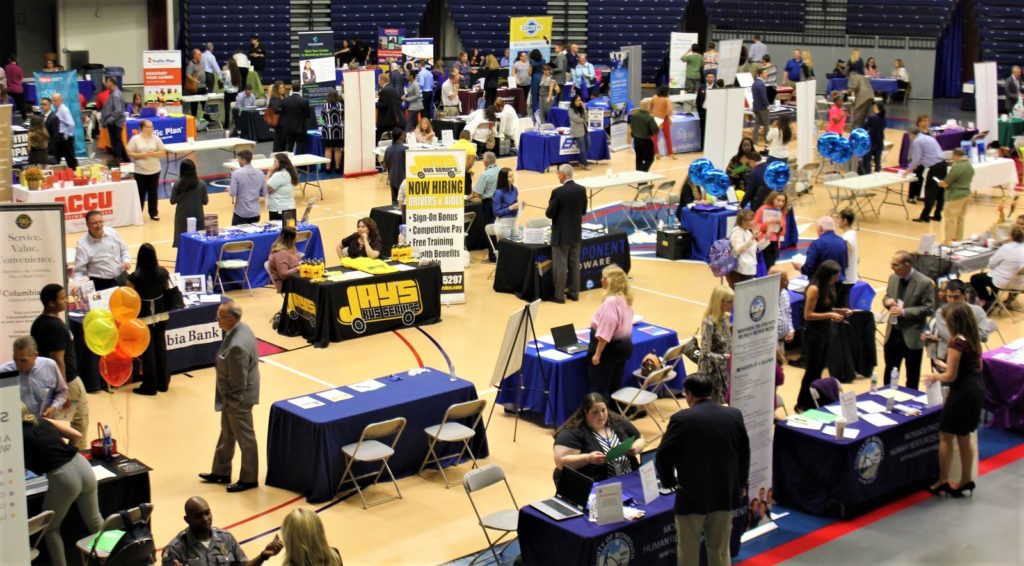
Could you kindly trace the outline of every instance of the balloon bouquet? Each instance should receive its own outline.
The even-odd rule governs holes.
[[[99,370],[104,380],[113,387],[120,387],[129,381],[132,373],[133,359],[141,355],[148,347],[150,340],[150,332],[148,326],[137,318],[141,308],[141,299],[134,289],[127,287],[119,287],[112,294],[109,301],[109,308],[96,308],[89,311],[83,321],[84,336],[87,347],[100,357]]]
[[[703,187],[706,194],[715,199],[720,199],[726,195],[730,186],[728,175],[723,171],[715,168],[711,161],[705,158],[700,158],[693,161],[689,168],[689,174],[692,182]],[[769,164],[765,171],[765,184],[770,188],[776,191],[781,191],[789,181],[790,171],[787,162],[777,161]],[[738,200],[742,201],[744,194],[740,189],[736,194]]]
[[[854,156],[861,158],[871,150],[871,142],[869,134],[862,128],[857,128],[851,131],[849,139],[844,138],[839,134],[832,132],[823,133],[818,139],[817,146],[819,154],[837,164],[845,164]]]

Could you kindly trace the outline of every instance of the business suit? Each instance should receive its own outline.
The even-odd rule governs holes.
[[[752,139],[755,145],[759,138],[759,130],[761,136],[767,143],[767,134],[770,117],[770,113],[769,109],[770,103],[766,84],[759,76],[754,82],[751,88],[753,99],[752,109],[754,114],[755,122],[752,132]]]
[[[1012,114],[1013,109],[1020,97],[1021,86],[1020,83],[1020,79],[1012,75],[1007,78],[1005,85],[1005,95],[1006,113]]]
[[[50,155],[59,158],[60,152],[58,147],[59,139],[61,135],[59,130],[60,124],[55,112],[51,111],[46,116],[44,120],[44,126],[49,136],[49,140],[47,152]]]
[[[679,484],[674,507],[678,538],[678,565],[695,565],[699,563],[701,533],[706,540],[708,565],[726,565],[730,563],[729,545],[733,510],[739,502],[743,489],[747,486],[750,462],[750,446],[742,415],[738,409],[725,407],[706,398],[697,401],[688,409],[677,412],[672,416],[656,455],[656,467],[663,487],[670,488]]]
[[[213,462],[212,473],[230,478],[233,457],[236,442],[242,453],[239,483],[258,483],[258,448],[253,426],[252,407],[259,402],[259,390],[260,380],[256,337],[246,324],[240,322],[226,333],[216,356],[216,385],[215,406],[221,413],[221,430]]]
[[[706,120],[707,112],[705,108],[706,99],[707,95],[707,91],[714,88],[714,85],[709,85],[705,82],[698,87],[696,97],[695,104],[700,120],[701,142],[701,151],[704,147],[706,127]]]
[[[582,237],[582,218],[587,208],[587,196],[586,189],[569,178],[563,185],[553,190],[546,211],[546,216],[552,220],[551,240],[553,268],[554,290],[553,301],[564,302],[567,277],[569,286],[568,296],[572,300],[577,300],[580,290],[580,265],[579,261]]]
[[[848,80],[849,89],[851,93],[855,98],[855,102],[852,110],[852,129],[861,128],[867,115],[874,103],[874,98],[875,94],[870,82],[865,76],[855,73],[851,73]]]
[[[384,86],[380,90],[376,107],[377,111],[376,126],[376,138],[379,142],[383,133],[392,131],[392,129],[401,124],[401,98],[397,91],[390,86]]]
[[[280,107],[279,128],[283,131],[284,141],[284,151],[298,153],[296,146],[305,140],[307,122],[312,115],[309,101],[296,92],[294,92],[282,100]]]
[[[925,331],[927,318],[934,313],[934,284],[928,277],[914,270],[908,275],[906,283],[902,283],[900,277],[895,274],[890,276],[883,304],[887,304],[891,300],[903,300],[904,315],[898,318],[895,325],[891,323],[886,325],[886,335],[884,345],[885,371],[882,379],[889,380],[893,367],[898,369],[902,360],[906,365],[906,386],[913,389],[918,389],[923,349],[921,334]]]

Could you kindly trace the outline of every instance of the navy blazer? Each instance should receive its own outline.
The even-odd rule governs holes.
[[[816,270],[824,261],[833,260],[840,265],[840,281],[844,280],[848,264],[848,248],[845,240],[833,231],[828,231],[812,242],[808,249],[806,262],[801,269],[801,273],[811,278]]]
[[[546,216],[552,220],[551,245],[555,246],[577,244],[582,242],[582,218],[587,209],[587,193],[585,188],[570,179],[561,186],[552,191],[546,211]]]
[[[756,112],[763,110],[767,110],[770,104],[767,92],[767,88],[763,80],[759,78],[754,81],[752,86],[753,104],[753,111]]]

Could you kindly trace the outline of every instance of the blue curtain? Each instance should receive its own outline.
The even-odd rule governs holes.
[[[964,2],[959,2],[956,8],[948,26],[938,44],[936,50],[933,94],[934,98],[959,98],[961,94],[962,83],[961,76],[961,64],[963,53],[963,49],[965,25]]]

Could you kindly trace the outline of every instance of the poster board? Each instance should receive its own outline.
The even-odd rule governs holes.
[[[335,89],[337,83],[333,44],[333,32],[329,30],[314,31],[298,33],[299,48],[297,61],[302,95],[309,101],[313,114],[319,122],[322,108],[330,91]]]
[[[627,64],[629,54],[624,51],[610,52],[611,77],[610,82],[609,95],[611,107],[610,134],[611,151],[619,151],[630,148],[627,135],[628,127],[627,123],[628,119],[627,110],[629,103],[629,70]]]
[[[976,123],[979,131],[988,131],[985,144],[998,139],[998,122],[1001,111],[998,96],[998,85],[997,64],[993,62],[974,63],[976,111]]]
[[[404,56],[410,59],[432,61],[434,57],[434,47],[433,38],[422,38],[424,37],[413,38],[405,37],[401,49]]]
[[[364,69],[346,71],[343,75],[345,99],[345,121],[344,125],[345,141],[344,161],[346,178],[359,176],[376,174],[376,161],[374,151],[376,143],[375,136],[375,71]]]
[[[528,54],[534,49],[539,49],[545,62],[551,59],[551,42],[553,22],[553,16],[524,16],[510,18],[509,51],[509,58],[515,62],[519,52],[524,52]],[[509,65],[509,76],[512,76],[511,65]]]
[[[412,247],[413,253],[423,260],[434,261],[440,264],[442,273],[441,292],[442,304],[465,303],[465,288],[463,254],[465,253],[464,226],[466,155],[463,150],[411,150],[406,152],[406,216],[407,220],[406,239]]]
[[[724,40],[719,42],[719,48],[718,79],[722,79],[727,87],[733,85],[738,68],[743,41],[740,39]]]
[[[802,81],[796,84],[796,103],[797,109],[796,132],[798,155],[798,169],[816,161],[814,145],[817,139],[815,80]]]
[[[12,123],[13,105],[0,105],[0,202],[8,202],[12,200],[14,145],[15,145]],[[27,132],[25,136],[27,146]]]
[[[526,345],[530,331],[529,324],[530,320],[536,321],[541,300],[539,299],[510,314],[506,324],[506,328],[490,382],[491,387],[500,387],[502,381],[507,377],[513,375],[521,369],[523,358],[526,349]],[[529,320],[526,314],[528,310]]]
[[[24,453],[20,407],[20,379],[15,371],[13,376],[0,375],[0,483],[3,487],[0,491],[0,545],[3,549],[3,560],[5,564],[29,564],[31,560],[29,547],[28,514],[26,492]]]
[[[182,113],[182,83],[183,85],[181,51],[160,50],[160,51],[143,51],[143,80],[144,84],[143,103],[147,106],[166,108],[168,112]]]
[[[693,45],[698,43],[698,33],[672,32],[670,40],[669,69],[669,85],[670,89],[683,89],[685,83],[687,64],[681,60],[683,56]]]
[[[77,75],[76,71],[65,71],[63,72],[38,72],[34,73],[37,100],[44,98],[52,98],[55,93],[60,93],[72,116],[75,126],[75,133],[74,148],[76,157],[83,158],[88,157],[80,104],[78,103],[79,95]]]
[[[380,27],[378,30],[378,64],[385,65],[395,62],[401,66],[403,58],[402,46],[404,42],[406,31],[405,27]]]
[[[740,88],[708,89],[705,105],[707,120],[706,130],[708,134],[705,139],[704,155],[719,169],[724,169],[735,152],[742,138],[744,117],[743,112],[744,96],[744,89]]]

